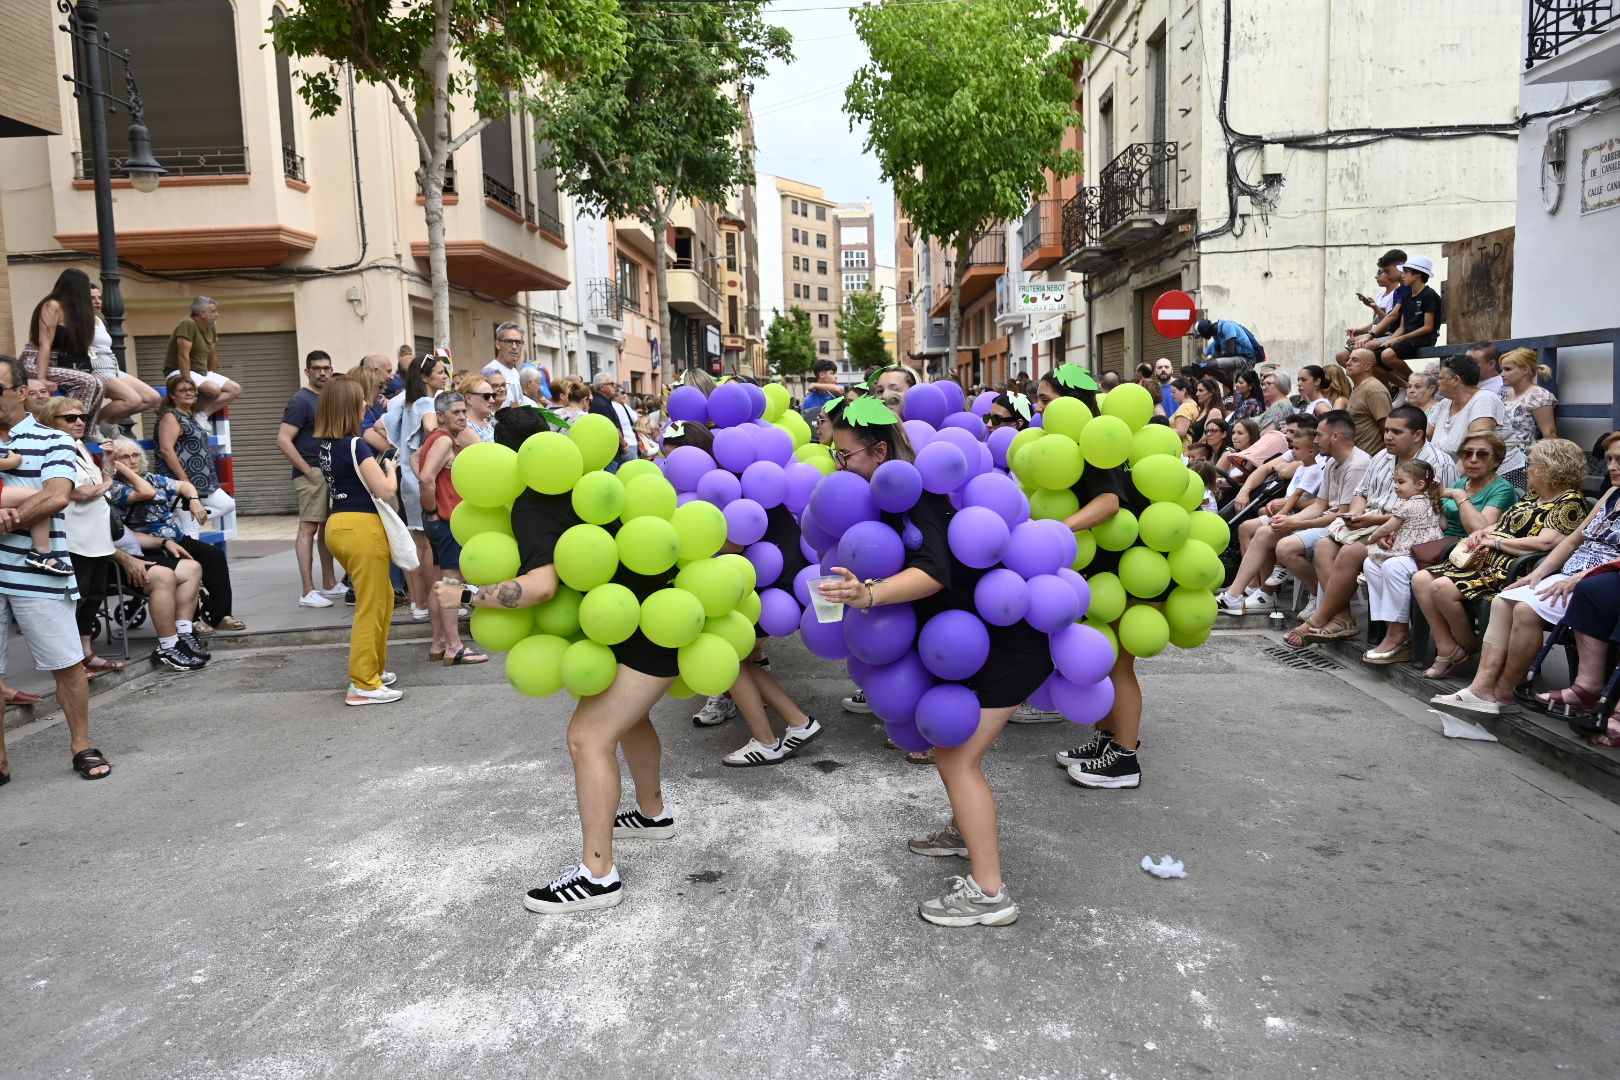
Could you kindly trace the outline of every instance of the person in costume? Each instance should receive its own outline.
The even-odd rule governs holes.
[[[942,830],[910,840],[909,849],[921,855],[967,857],[970,874],[952,878],[945,894],[919,904],[920,917],[940,926],[1007,925],[1018,918],[1018,908],[1004,882],[998,842],[996,803],[983,769],[984,756],[1018,706],[1049,677],[1053,670],[1047,635],[1021,622],[994,633],[988,659],[964,684],[976,694],[980,708],[977,730],[961,745],[934,749],[936,765],[951,804],[953,818]],[[881,519],[905,539],[904,569],[888,579],[860,581],[847,567],[833,567],[835,578],[819,585],[822,596],[846,604],[845,619],[860,619],[878,605],[913,603],[919,625],[938,613],[953,609],[975,611],[974,587],[984,572],[964,566],[951,552],[947,531],[953,511],[948,497],[925,491],[907,514],[883,514]],[[833,445],[836,466],[867,479],[886,461],[914,459],[899,417],[880,403],[869,398],[844,407],[834,421]]]
[[[1020,431],[1028,427],[1033,415],[1031,402],[1024,394],[1014,391],[1008,391],[998,395],[992,403],[985,419],[991,430],[1003,427],[1008,427]]]
[[[677,673],[677,650],[654,645],[639,629],[613,649],[617,662],[616,676],[604,692],[580,699],[568,726],[567,743],[573,764],[583,842],[581,859],[550,882],[527,891],[524,907],[536,913],[568,913],[616,906],[625,893],[613,856],[614,839],[664,839],[674,834],[675,810],[664,801],[661,785],[661,744],[650,718],[650,709],[667,693]],[[445,608],[530,608],[553,598],[560,584],[553,557],[560,537],[580,520],[567,493],[550,496],[525,487],[511,507],[511,525],[521,559],[516,578],[476,587],[464,587],[458,582],[439,582],[435,587],[435,601]],[[506,409],[496,416],[496,442],[515,451],[531,436],[547,429],[546,414],[538,409]],[[652,576],[638,575],[621,565],[612,580],[630,589],[639,602],[668,585],[675,572]],[[621,782],[618,755],[622,751],[636,790],[634,807],[620,813]]]

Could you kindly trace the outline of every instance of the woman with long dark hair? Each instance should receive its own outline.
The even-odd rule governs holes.
[[[160,407],[163,399],[152,387],[120,369],[109,332],[101,318],[101,288],[93,281],[90,286],[94,318],[94,328],[90,352],[93,373],[100,379],[105,397],[98,419],[104,426],[114,427],[134,415]]]
[[[101,379],[94,374],[91,352],[95,331],[95,306],[92,299],[90,278],[81,270],[69,267],[59,275],[51,292],[37,304],[30,318],[29,343],[19,354],[30,378],[40,378],[56,384],[63,392],[84,404],[87,413],[94,416],[101,405],[104,395]]]
[[[1266,407],[1263,399],[1261,381],[1253,370],[1244,370],[1236,373],[1233,382],[1233,389],[1226,418],[1233,422],[1260,417]]]

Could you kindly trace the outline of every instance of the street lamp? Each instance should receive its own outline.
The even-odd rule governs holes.
[[[123,324],[124,308],[118,264],[105,116],[122,105],[132,117],[127,140],[129,149],[121,168],[135,190],[144,193],[155,191],[166,170],[154,159],[149,133],[144,123],[144,103],[133,76],[128,50],[120,52],[108,47],[108,36],[98,30],[102,14],[100,0],[57,0],[57,7],[69,20],[58,28],[73,40],[74,73],[62,77],[74,86],[74,97],[87,97],[91,131],[91,160],[93,173],[102,295],[102,314],[120,370],[127,370]],[[123,65],[127,97],[121,97],[102,87],[102,68],[115,59]]]

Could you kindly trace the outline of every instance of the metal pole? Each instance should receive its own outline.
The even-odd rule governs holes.
[[[127,371],[125,355],[124,306],[118,262],[106,127],[106,96],[101,85],[100,51],[94,47],[98,40],[101,11],[100,0],[79,0],[72,14],[83,27],[82,34],[75,35],[75,51],[82,78],[88,86],[92,160],[102,292],[102,314],[120,370]]]

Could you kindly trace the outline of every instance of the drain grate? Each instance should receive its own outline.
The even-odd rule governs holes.
[[[1336,672],[1342,669],[1340,664],[1335,660],[1314,649],[1291,649],[1285,646],[1274,645],[1263,647],[1262,652],[1287,667],[1298,670],[1308,670],[1326,672]]]

